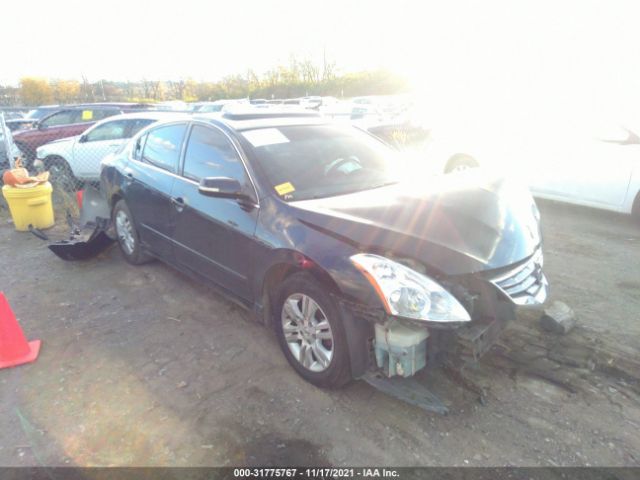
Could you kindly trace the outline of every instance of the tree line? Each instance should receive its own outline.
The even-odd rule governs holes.
[[[82,103],[87,102],[152,102],[178,100],[189,102],[198,101],[210,101],[227,98],[294,98],[309,95],[335,96],[339,98],[366,95],[380,95],[401,93],[407,90],[408,84],[405,78],[384,69],[338,74],[334,63],[317,65],[310,61],[298,61],[294,59],[287,66],[280,65],[262,74],[249,70],[244,74],[229,75],[217,81],[196,81],[190,78],[166,81],[144,79],[137,81],[115,81],[104,79],[98,81],[50,79],[31,77],[21,78],[18,86],[0,86],[0,104],[4,106]]]

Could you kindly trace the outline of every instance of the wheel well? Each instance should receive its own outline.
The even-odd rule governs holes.
[[[122,199],[122,196],[120,194],[116,193],[117,194],[114,194],[110,197],[108,202],[111,209]]]
[[[46,166],[51,164],[51,162],[60,160],[63,161],[68,164],[68,162],[61,156],[57,155],[53,154],[55,155],[49,155],[43,159],[43,161],[45,165]]]
[[[281,263],[271,266],[264,277],[262,285],[263,322],[269,326],[272,321],[272,307],[276,299],[277,286],[290,276],[300,272],[306,272],[313,276],[321,285],[328,289],[329,293],[339,293],[339,289],[336,283],[327,272],[314,263],[308,264],[302,262],[302,266],[290,263]]]

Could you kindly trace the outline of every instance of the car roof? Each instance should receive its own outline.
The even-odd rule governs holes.
[[[102,122],[123,118],[150,118],[157,119],[161,125],[148,126],[149,129],[177,121],[194,120],[210,123],[222,124],[235,131],[242,131],[261,128],[270,128],[299,125],[318,125],[331,123],[331,120],[316,112],[298,109],[281,109],[248,109],[243,112],[209,113],[162,112],[151,112],[129,113],[112,116]]]

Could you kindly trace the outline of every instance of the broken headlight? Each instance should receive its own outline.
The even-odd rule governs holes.
[[[375,289],[389,314],[410,319],[441,323],[469,322],[470,318],[469,314],[456,298],[435,281],[401,264],[380,256],[371,254],[356,254],[349,258],[352,262],[367,278]]]

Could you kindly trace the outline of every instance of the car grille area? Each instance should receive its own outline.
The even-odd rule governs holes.
[[[546,300],[547,296],[548,283],[542,271],[543,261],[542,249],[538,249],[530,259],[523,264],[507,271],[500,273],[489,280],[517,305],[538,305],[542,303]]]

